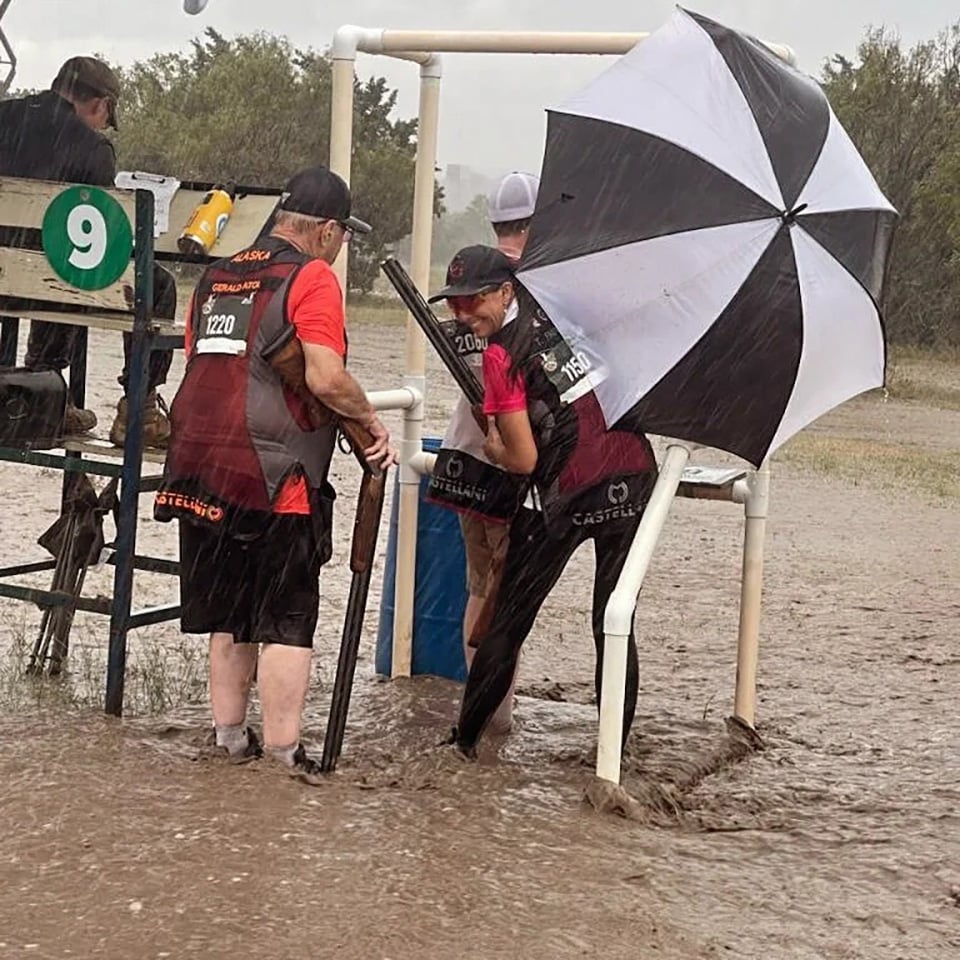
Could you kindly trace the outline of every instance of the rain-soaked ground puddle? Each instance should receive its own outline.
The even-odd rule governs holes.
[[[100,917],[82,878],[95,878],[96,904],[148,904],[166,917],[152,942],[186,944],[199,928],[196,912],[234,918],[237,932],[245,928],[243,900],[223,899],[231,883],[239,890],[258,879],[259,923],[304,908],[318,924],[331,905],[340,922],[361,924],[362,904],[416,894],[416,922],[403,928],[419,945],[386,953],[382,937],[356,935],[338,956],[468,956],[450,945],[481,894],[500,920],[486,931],[489,956],[579,957],[614,943],[613,956],[648,956],[630,945],[668,957],[702,957],[741,946],[748,957],[947,958],[960,943],[960,821],[956,783],[945,779],[936,753],[914,743],[913,768],[896,781],[897,758],[829,739],[803,741],[789,717],[764,730],[764,747],[736,724],[639,713],[625,758],[623,783],[629,798],[606,791],[594,799],[616,816],[596,814],[583,799],[592,784],[597,712],[587,688],[530,685],[519,699],[514,733],[484,743],[478,763],[465,762],[443,745],[461,688],[447,681],[418,678],[394,683],[358,681],[339,768],[320,788],[293,783],[268,760],[237,767],[203,757],[209,717],[205,706],[184,707],[165,717],[110,720],[96,714],[0,717],[0,730],[9,745],[0,767],[16,833],[3,864],[18,923],[52,908]],[[310,748],[320,751],[327,708],[322,695],[307,709],[304,736]],[[265,941],[266,955],[313,956],[284,950],[289,928],[276,926]],[[114,950],[137,933],[107,916],[100,923]],[[55,928],[38,920],[24,935],[44,944]],[[197,955],[214,956],[206,941],[196,940]]]
[[[484,738],[478,762],[465,761],[445,742],[462,688],[437,678],[420,677],[402,683],[365,682],[354,698],[341,759],[332,780],[359,790],[432,790],[472,769],[488,789],[508,789],[514,801],[549,808],[585,799],[600,811],[651,824],[713,830],[740,829],[739,824],[711,821],[710,812],[691,809],[687,799],[707,778],[764,750],[763,738],[737,720],[693,722],[639,715],[623,758],[623,786],[618,788],[594,778],[596,717],[591,690],[576,685],[530,684],[519,697],[513,732],[506,736]],[[126,735],[170,757],[203,762],[209,731],[206,706],[183,708],[170,718],[125,721]],[[326,721],[325,707],[308,706],[304,716],[303,738],[319,755]]]

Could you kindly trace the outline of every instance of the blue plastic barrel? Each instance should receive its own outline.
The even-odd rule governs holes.
[[[454,511],[427,502],[428,477],[420,480],[417,538],[412,656],[412,673],[439,676],[462,682],[467,678],[462,639],[462,625],[467,596],[464,547],[458,516]],[[387,552],[381,601],[375,668],[378,675],[391,675],[398,520],[399,482],[397,477],[390,518]],[[423,440],[423,449],[434,453],[442,443],[434,437]]]

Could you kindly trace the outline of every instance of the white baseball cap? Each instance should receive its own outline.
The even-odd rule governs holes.
[[[503,177],[487,198],[488,218],[491,223],[501,223],[529,219],[534,213],[539,185],[539,178],[532,174],[514,171]]]

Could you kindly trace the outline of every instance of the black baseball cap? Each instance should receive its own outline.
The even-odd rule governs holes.
[[[514,279],[511,262],[505,255],[495,248],[484,245],[473,245],[462,249],[455,254],[447,269],[445,286],[428,300],[432,303],[450,297],[473,295]]]
[[[69,59],[63,64],[51,86],[52,90],[66,94],[85,93],[108,99],[108,124],[117,130],[117,116],[116,111],[121,89],[119,77],[107,64],[97,58],[85,56],[77,56]]]
[[[315,166],[298,172],[287,183],[278,208],[326,220],[335,220],[354,233],[365,234],[372,230],[369,224],[351,215],[351,196],[349,188],[341,177],[324,166]]]

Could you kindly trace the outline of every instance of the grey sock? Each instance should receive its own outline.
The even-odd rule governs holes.
[[[289,746],[279,747],[267,746],[266,751],[272,758],[289,767],[293,767],[294,763],[294,756],[299,745],[295,743]]]
[[[215,726],[217,746],[226,748],[231,756],[238,755],[246,749],[249,743],[247,728],[245,724]]]

